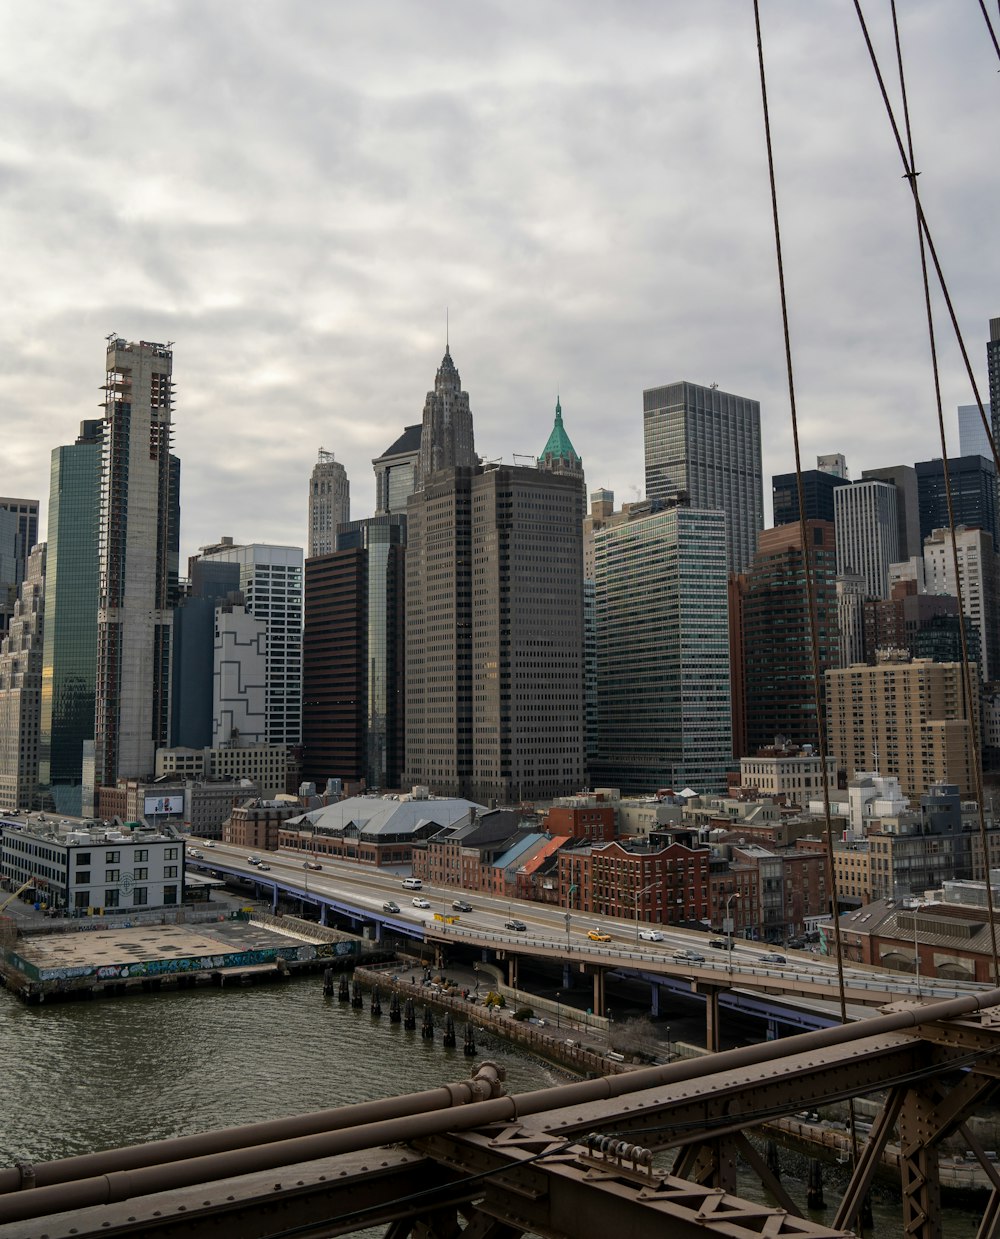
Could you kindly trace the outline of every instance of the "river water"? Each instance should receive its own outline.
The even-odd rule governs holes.
[[[477,1058],[441,1046],[440,1025],[434,1042],[368,1013],[322,996],[319,976],[283,984],[221,990],[174,991],[93,1002],[26,1007],[5,991],[0,991],[0,1043],[4,1048],[4,1080],[0,1098],[0,1165],[49,1159],[289,1115],[418,1090],[467,1077],[472,1064],[490,1057],[506,1067],[508,1090],[516,1093],[557,1083],[566,1077],[483,1030],[477,1031]],[[945,1232],[949,1239],[975,1236],[978,1214],[949,1208]],[[876,1205],[877,1231],[884,1236],[902,1233],[898,1203],[890,1199]],[[759,1187],[741,1179],[741,1191],[759,1199]],[[786,1176],[783,1185],[797,1197],[797,1184]],[[815,1219],[831,1224],[833,1207]]]

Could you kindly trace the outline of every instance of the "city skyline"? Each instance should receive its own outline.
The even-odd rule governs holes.
[[[597,5],[545,4],[526,12],[381,3],[365,13],[247,6],[240,21],[189,5],[116,14],[113,36],[84,9],[56,4],[60,19],[28,41],[13,7],[0,14],[6,99],[19,123],[2,145],[8,295],[0,325],[0,401],[7,412],[7,492],[40,498],[45,524],[50,450],[72,440],[99,400],[98,341],[113,330],[128,339],[175,343],[175,451],[184,463],[180,560],[216,537],[306,546],[308,475],[322,446],[346,465],[356,518],[376,511],[371,461],[416,421],[450,323],[450,343],[477,421],[477,449],[486,459],[538,453],[538,432],[561,396],[567,429],[586,463],[588,491],[608,485],[621,503],[643,493],[642,389],[680,381],[719,386],[761,402],[766,524],[770,476],[792,466],[752,15],[745,3],[636,5],[626,21]],[[774,0],[761,6],[805,469],[823,452],[844,451],[852,471],[938,455],[911,207],[854,16]],[[921,193],[985,400],[988,320],[998,312],[988,238],[1000,172],[986,159],[997,61],[979,10],[922,0],[901,12]],[[955,406],[972,401],[948,326],[937,322],[950,453],[958,454]],[[891,86],[892,51],[883,12],[867,15]]]

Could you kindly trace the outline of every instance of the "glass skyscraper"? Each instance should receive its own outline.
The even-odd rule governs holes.
[[[99,597],[98,540],[101,469],[100,420],[84,421],[75,444],[53,449],[51,460],[40,737],[39,784],[47,791],[56,812],[75,816],[82,812],[83,744],[94,739],[97,624]]]
[[[732,765],[732,727],[728,617],[726,513],[648,501],[630,506],[629,519],[595,531],[595,601],[597,616],[598,740],[592,775],[594,782],[636,793],[689,786],[699,792],[725,790],[727,769]]]

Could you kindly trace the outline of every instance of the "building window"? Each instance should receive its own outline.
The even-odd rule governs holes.
[[[143,862],[148,861],[148,849],[136,849],[134,853],[134,862]]]
[[[79,871],[78,869],[76,876],[76,881],[79,886],[84,884],[89,885],[91,878],[91,873],[89,870]]]
[[[177,905],[177,893],[178,889],[176,885],[164,887],[164,899],[163,901],[165,905]]]
[[[164,854],[164,860],[174,860],[178,858],[178,849],[175,847],[165,849]]]
[[[77,853],[77,865],[89,865],[91,862],[91,854],[87,851],[86,853]]]
[[[164,866],[164,873],[163,875],[165,879],[174,878],[178,877],[178,867],[175,865]]]
[[[148,904],[148,892],[146,887],[140,887],[136,886],[133,891],[133,903],[136,907]]]
[[[120,877],[120,870],[116,869],[107,869],[105,875],[105,883],[114,883],[119,881]]]
[[[119,906],[119,899],[120,893],[117,888],[106,889],[104,896],[104,906],[107,908],[115,908]]]
[[[74,905],[77,909],[84,909],[90,907],[90,899],[89,890],[79,891],[75,892]]]
[[[109,865],[120,863],[120,851],[110,851],[105,854],[105,863]]]
[[[134,878],[138,881],[143,881],[148,879],[148,867],[139,867],[134,870]]]

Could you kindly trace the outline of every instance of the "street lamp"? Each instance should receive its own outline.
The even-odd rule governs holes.
[[[638,948],[639,940],[639,900],[642,895],[656,888],[661,883],[657,881],[650,884],[634,893],[635,925],[636,945]]]
[[[561,1024],[560,1015],[560,1002],[561,992],[556,990],[555,996],[557,1021],[557,1028],[559,1028]]]

